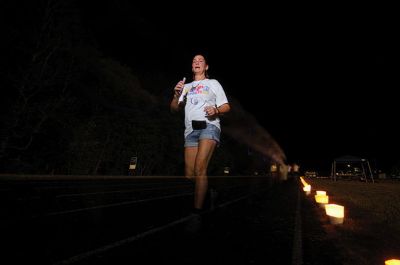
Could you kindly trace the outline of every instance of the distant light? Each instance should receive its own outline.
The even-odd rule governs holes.
[[[320,204],[325,204],[329,203],[329,196],[325,195],[315,195],[315,201]]]
[[[400,265],[400,260],[396,259],[390,259],[392,260],[387,260],[385,261],[385,265]]]
[[[319,195],[326,195],[326,191],[316,191],[316,194]]]
[[[335,204],[328,204],[326,205],[325,206],[326,213],[328,216],[339,217],[344,217],[344,206],[339,205]]]
[[[326,204],[325,207],[326,214],[328,215],[331,223],[334,224],[342,224],[344,220],[344,206],[339,205],[335,204]]]
[[[310,185],[304,180],[303,176],[300,176],[300,179],[303,185],[304,186]]]
[[[132,157],[130,161],[129,168],[129,170],[134,171],[136,170],[137,162],[137,157]]]
[[[307,196],[308,195],[311,193],[311,185],[306,185],[303,187],[303,190]]]
[[[224,173],[227,174],[231,173],[230,172],[230,168],[229,167],[225,167],[224,169]]]

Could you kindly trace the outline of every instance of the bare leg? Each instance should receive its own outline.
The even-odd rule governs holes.
[[[209,139],[201,139],[199,143],[197,155],[195,160],[194,171],[195,178],[196,182],[195,188],[194,209],[202,209],[206,195],[208,186],[207,171],[208,165],[211,158],[216,145],[216,141]]]
[[[194,181],[194,173],[195,161],[198,150],[198,147],[185,147],[185,177],[192,181]]]

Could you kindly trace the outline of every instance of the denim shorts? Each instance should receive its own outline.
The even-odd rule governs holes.
[[[194,147],[198,146],[199,142],[199,140],[204,139],[210,139],[215,140],[218,144],[220,141],[220,129],[216,126],[212,124],[208,123],[207,122],[207,127],[204,129],[198,130],[194,130],[185,138],[185,142],[184,146],[187,147]]]

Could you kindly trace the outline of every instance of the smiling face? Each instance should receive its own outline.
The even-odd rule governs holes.
[[[205,76],[205,72],[208,70],[208,66],[204,57],[205,56],[200,55],[196,55],[193,59],[192,64],[192,70],[194,75],[197,76]]]

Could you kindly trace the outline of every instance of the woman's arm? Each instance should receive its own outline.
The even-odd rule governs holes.
[[[180,110],[179,97],[178,95],[174,94],[173,98],[170,104],[170,108],[171,112],[178,112]]]
[[[184,79],[178,82],[174,89],[174,95],[172,100],[170,104],[170,108],[171,112],[176,112],[180,110],[182,104],[179,101],[179,99],[184,87],[184,83],[186,79],[185,77]]]
[[[204,109],[205,113],[206,111],[207,116],[220,116],[230,111],[230,107],[229,103],[225,103],[218,107],[216,106],[206,106]]]
[[[216,107],[216,114],[218,115],[222,115],[229,112],[231,108],[230,107],[229,103],[225,103],[218,107]]]

